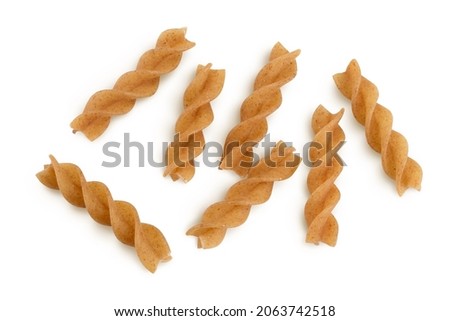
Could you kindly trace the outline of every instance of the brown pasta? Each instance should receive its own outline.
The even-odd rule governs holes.
[[[230,169],[234,171],[242,177],[245,177],[253,163],[253,147],[266,135],[268,128],[267,117],[277,109],[281,105],[282,97],[280,88],[291,80],[296,76],[297,70],[296,57],[300,55],[300,50],[289,52],[278,42],[273,48],[270,55],[269,61],[257,75],[254,85],[254,92],[242,103],[240,114],[240,123],[231,130],[228,135],[224,144],[224,150],[220,166],[220,169]]]
[[[204,135],[202,130],[210,125],[214,117],[210,102],[218,96],[223,88],[225,76],[225,71],[211,69],[212,65],[209,64],[205,66],[199,65],[195,77],[186,90],[184,94],[184,110],[178,119],[175,126],[176,136],[176,141],[172,143],[167,150],[167,166],[163,176],[170,175],[173,180],[177,180],[181,178],[184,182],[188,182],[193,176],[195,172],[195,168],[193,163],[194,159],[202,153],[205,143]]]
[[[99,137],[106,129],[109,125],[111,117],[126,114],[133,108],[137,99],[152,96],[157,90],[159,85],[160,77],[172,71],[179,65],[183,52],[196,45],[185,38],[186,29],[170,29],[161,33],[157,41],[155,48],[144,53],[141,57],[137,65],[136,70],[125,73],[119,78],[112,89],[98,91],[88,101],[82,113],[70,123],[74,133],[80,131],[91,141]]]
[[[396,182],[396,187],[397,191],[400,196],[409,188],[414,188],[420,191],[422,178],[422,170],[419,164],[408,156],[408,143],[404,136],[392,129],[393,119],[392,113],[385,107],[377,103],[378,97],[379,96],[377,87],[371,82],[361,75],[361,70],[356,60],[352,60],[349,64],[345,72],[341,73],[335,74],[333,78],[338,88],[345,97],[351,100],[353,114],[358,122],[365,127],[366,137],[368,143],[376,152],[381,153],[382,166],[386,174]]]
[[[320,105],[313,114],[312,121],[312,127],[315,134],[312,146],[309,151],[309,157],[312,167],[308,175],[307,182],[308,189],[311,194],[305,206],[304,213],[307,225],[307,231],[306,242],[317,244],[323,242],[331,246],[335,246],[337,241],[338,233],[338,223],[332,212],[340,198],[340,193],[334,182],[342,171],[343,165],[340,159],[332,154],[345,140],[345,135],[342,129],[338,124],[344,112],[343,108],[336,114],[331,114],[327,109]]]
[[[94,181],[87,182],[78,166],[70,163],[58,163],[54,157],[50,156],[51,164],[44,166],[44,170],[40,172],[36,175],[40,182],[46,186],[53,189],[59,189],[66,200],[74,206],[86,208],[91,217],[97,222],[104,225],[112,226],[115,235],[122,243],[135,247],[138,257],[145,267],[151,272],[155,272],[160,261],[167,261],[171,259],[170,253],[170,249],[162,233],[155,227],[149,224],[141,223],[137,212],[133,205],[124,201],[113,200],[110,191],[103,183]]]
[[[272,150],[270,155],[263,159],[255,166],[251,167],[246,178],[233,185],[226,194],[225,200],[214,204],[207,208],[202,218],[200,223],[194,226],[187,231],[187,235],[197,236],[198,240],[198,247],[207,249],[217,246],[221,243],[225,236],[227,229],[237,227],[245,222],[250,212],[251,207],[265,202],[269,199],[273,188],[274,182],[284,180],[290,177],[295,171],[302,160],[299,156],[294,154],[294,148],[285,146],[287,145],[280,141]]]

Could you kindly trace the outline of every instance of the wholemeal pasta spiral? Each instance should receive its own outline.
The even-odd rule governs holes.
[[[52,156],[50,156],[51,162],[49,165],[45,165],[44,170],[38,173],[37,177],[41,183],[50,188],[59,190],[66,200],[74,206],[86,208],[91,217],[97,222],[101,224],[111,226],[117,238],[123,243],[135,247],[138,257],[145,267],[151,272],[155,272],[160,261],[167,261],[171,259],[170,253],[170,249],[162,233],[155,227],[149,224],[141,223],[137,212],[133,205],[127,202],[114,200],[113,199],[109,190],[103,183],[93,181],[87,182],[78,166],[70,163],[60,163]]]
[[[258,164],[253,167],[251,167],[246,178],[233,185],[228,191],[226,195],[225,200],[214,204],[207,208],[202,218],[200,223],[194,226],[187,231],[188,235],[196,236],[198,239],[198,247],[207,249],[218,246],[224,239],[227,229],[237,227],[245,222],[250,212],[251,207],[265,202],[269,199],[273,188],[274,182],[284,180],[290,177],[295,171],[299,165],[301,160],[299,156],[294,154],[294,147],[288,147],[282,142],[278,142],[271,152],[269,156],[260,160]]]
[[[345,97],[351,100],[353,114],[358,122],[365,127],[366,137],[368,143],[376,152],[381,153],[382,165],[385,172],[388,176],[396,182],[396,188],[399,195],[401,195],[409,188],[414,188],[420,191],[422,178],[422,170],[419,164],[414,160],[408,157],[408,144],[404,136],[392,129],[393,119],[392,113],[385,107],[377,103],[378,97],[379,96],[377,87],[371,82],[361,75],[361,70],[356,60],[352,60],[349,64],[345,72],[334,75],[334,80],[338,88]]]
[[[208,64],[205,66],[199,65],[195,76],[185,92],[183,100],[184,104],[184,110],[178,119],[175,126],[176,136],[176,140],[171,144],[167,150],[167,166],[163,176],[170,175],[173,180],[177,180],[181,178],[184,182],[188,182],[193,176],[195,172],[193,161],[196,157],[202,153],[205,143],[204,135],[202,130],[211,124],[214,117],[210,102],[218,96],[223,88],[225,76],[225,71],[211,69],[212,65]]]
[[[343,166],[342,161],[334,152],[339,149],[345,139],[345,135],[342,129],[338,124],[344,112],[343,108],[336,114],[331,114],[324,106],[319,106],[314,113],[312,119],[312,127],[315,134],[309,153],[309,159],[312,167],[308,175],[307,182],[308,189],[311,194],[306,203],[304,213],[307,225],[307,231],[306,242],[317,244],[323,242],[331,246],[335,246],[338,234],[338,223],[332,212],[340,198],[340,193],[334,182],[341,173]]]
[[[220,169],[230,169],[234,171],[242,177],[246,176],[253,163],[253,146],[257,144],[266,134],[268,129],[267,117],[275,111],[281,104],[282,100],[281,87],[289,82],[296,76],[297,70],[296,58],[300,53],[300,49],[290,52],[283,47],[279,42],[273,48],[270,55],[269,61],[258,74],[254,83],[254,88],[253,93],[242,103],[240,114],[240,123],[233,128],[226,137]]]
[[[136,70],[125,73],[119,78],[112,89],[98,91],[88,101],[82,113],[71,122],[71,126],[74,132],[81,131],[91,141],[99,137],[106,129],[109,125],[111,117],[126,114],[133,108],[137,99],[152,96],[157,90],[159,85],[160,77],[172,71],[179,65],[183,52],[196,45],[185,38],[186,29],[170,29],[161,33],[157,41],[155,48],[144,53],[141,57],[137,65]]]

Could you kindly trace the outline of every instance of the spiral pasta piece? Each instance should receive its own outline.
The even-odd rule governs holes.
[[[44,170],[40,172],[36,175],[40,182],[46,186],[53,189],[59,189],[61,193],[68,202],[75,206],[85,208],[93,219],[100,224],[111,226],[115,235],[122,243],[135,247],[138,256],[143,265],[151,272],[155,272],[160,261],[167,261],[171,259],[170,253],[170,249],[162,233],[154,226],[149,224],[141,223],[137,212],[133,205],[127,202],[114,200],[113,199],[109,190],[103,183],[94,181],[87,182],[78,166],[70,163],[60,163],[50,154],[51,163],[44,166]]]
[[[205,143],[204,135],[202,130],[211,124],[214,117],[210,102],[218,96],[223,88],[225,76],[225,71],[211,69],[212,65],[208,64],[205,66],[199,65],[195,77],[186,90],[184,94],[184,110],[178,119],[175,126],[176,136],[176,141],[172,143],[167,150],[167,166],[163,176],[170,175],[174,181],[181,178],[184,182],[188,182],[193,176],[195,172],[194,159],[202,153]]]
[[[137,99],[152,96],[157,90],[159,85],[160,77],[172,71],[179,65],[183,52],[193,47],[195,43],[188,41],[185,37],[186,28],[180,29],[170,29],[161,33],[157,41],[155,48],[144,53],[141,57],[137,65],[136,70],[125,73],[119,78],[112,89],[98,91],[88,101],[82,113],[73,120],[70,124],[74,132],[81,131],[88,139],[92,141],[99,137],[108,127],[112,117],[128,113],[134,106]]]
[[[353,114],[357,121],[365,127],[366,138],[369,145],[377,152],[381,154],[382,165],[385,172],[388,176],[396,182],[396,187],[397,191],[400,196],[409,188],[414,188],[420,191],[422,178],[422,169],[416,161],[408,157],[408,143],[404,136],[392,129],[393,119],[392,113],[385,107],[377,103],[378,97],[379,96],[377,87],[371,82],[361,75],[361,70],[356,60],[352,60],[349,64],[345,72],[336,74],[333,77],[338,88],[345,97],[351,100]]]
[[[220,169],[230,169],[234,171],[242,177],[246,176],[250,168],[253,164],[253,147],[266,135],[268,128],[267,117],[275,111],[281,104],[282,100],[281,87],[293,79],[297,73],[296,57],[300,55],[300,50],[289,52],[278,42],[273,48],[270,55],[269,61],[262,69],[257,76],[254,85],[254,89],[252,94],[246,98],[241,107],[240,116],[240,123],[233,128],[229,133],[224,144],[224,150],[220,166]]]
[[[308,189],[311,194],[305,205],[304,213],[307,226],[307,231],[306,242],[317,244],[323,242],[331,246],[335,246],[337,241],[338,233],[338,223],[332,212],[340,198],[340,192],[334,183],[344,167],[339,158],[335,158],[333,153],[342,145],[345,139],[345,135],[342,129],[338,124],[344,112],[344,108],[335,114],[331,114],[327,109],[320,105],[315,111],[312,118],[312,126],[315,136],[309,152],[309,159],[312,164],[312,168],[308,174],[307,183]]]
[[[250,212],[251,207],[265,202],[269,199],[273,188],[274,182],[284,180],[290,177],[295,171],[302,160],[299,156],[294,154],[295,149],[292,147],[287,147],[285,143],[280,140],[272,150],[269,156],[260,160],[258,164],[250,169],[247,177],[233,185],[228,191],[226,195],[225,200],[214,204],[207,208],[202,218],[200,223],[194,226],[187,231],[187,235],[197,236],[198,240],[198,247],[207,249],[218,246],[224,239],[227,229],[237,227],[245,222]]]

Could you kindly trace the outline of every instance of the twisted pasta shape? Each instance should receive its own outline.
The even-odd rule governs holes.
[[[157,91],[161,75],[171,72],[179,65],[183,52],[193,47],[195,44],[185,39],[185,35],[186,29],[170,29],[161,33],[157,41],[155,48],[144,53],[141,57],[137,65],[136,70],[125,73],[119,78],[111,90],[102,90],[95,93],[88,101],[82,113],[73,120],[70,124],[74,132],[81,131],[88,139],[92,141],[99,137],[106,129],[109,125],[111,117],[126,114],[133,108],[137,99],[151,96]]]
[[[377,103],[378,97],[379,96],[377,87],[371,82],[362,76],[360,68],[356,60],[352,60],[349,64],[345,72],[336,74],[333,77],[338,88],[345,97],[351,100],[353,114],[357,121],[365,127],[366,138],[368,143],[376,152],[381,153],[382,166],[386,174],[396,182],[396,187],[397,191],[400,196],[409,188],[414,188],[420,191],[422,178],[422,170],[419,164],[408,156],[408,143],[404,136],[392,129],[393,119],[392,113],[385,107]]]
[[[207,249],[217,246],[221,243],[225,236],[227,229],[237,227],[245,222],[250,212],[251,207],[265,202],[269,199],[273,188],[274,182],[284,180],[290,177],[295,171],[302,160],[299,156],[294,154],[294,148],[286,146],[284,142],[280,141],[272,150],[269,156],[260,160],[258,164],[250,169],[247,177],[233,185],[228,191],[226,195],[225,200],[214,204],[207,208],[202,218],[200,223],[194,226],[187,231],[187,235],[198,236],[198,247]]]
[[[122,243],[135,247],[138,256],[143,265],[151,272],[155,272],[160,261],[167,261],[171,259],[170,253],[170,249],[162,233],[156,227],[149,224],[141,223],[137,212],[133,205],[124,201],[113,200],[110,191],[103,183],[94,181],[87,182],[78,166],[68,163],[58,163],[54,157],[50,154],[51,164],[44,166],[44,170],[40,172],[36,175],[40,182],[46,186],[53,189],[59,189],[66,200],[74,206],[86,208],[91,217],[97,222],[104,225],[112,226],[113,231],[116,236]]]
[[[202,130],[211,124],[214,117],[210,102],[219,95],[223,87],[225,76],[225,70],[215,70],[211,69],[212,65],[209,64],[205,66],[199,65],[195,77],[186,90],[184,94],[184,110],[178,119],[175,126],[176,136],[176,142],[171,143],[167,151],[167,166],[163,176],[170,175],[173,180],[183,179],[184,182],[188,182],[193,176],[195,172],[194,158],[202,153],[205,143],[204,136]]]
[[[230,169],[234,171],[242,177],[246,176],[250,167],[253,165],[253,148],[266,134],[268,130],[268,124],[266,118],[276,110],[281,105],[282,97],[280,88],[291,80],[296,76],[297,70],[296,58],[300,53],[300,49],[289,53],[280,43],[276,43],[271,52],[269,61],[262,69],[257,76],[254,85],[254,92],[242,103],[240,114],[240,123],[233,128],[229,133],[224,144],[224,150],[220,166],[220,169]]]
[[[331,246],[335,246],[338,234],[338,224],[332,212],[340,198],[340,193],[334,182],[342,171],[343,165],[335,158],[330,157],[331,151],[339,145],[345,140],[345,135],[342,129],[338,124],[344,112],[343,108],[336,114],[331,114],[327,109],[320,105],[313,114],[312,121],[312,126],[315,136],[313,141],[317,148],[310,147],[309,156],[311,162],[313,162],[313,166],[308,175],[307,182],[308,189],[311,194],[305,205],[304,213],[307,225],[307,231],[306,242],[317,244],[321,241]]]

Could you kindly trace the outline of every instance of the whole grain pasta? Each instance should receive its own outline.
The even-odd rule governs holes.
[[[194,226],[187,231],[187,235],[196,236],[198,239],[198,247],[206,249],[218,246],[223,240],[228,229],[237,227],[245,222],[250,212],[252,206],[266,202],[270,197],[273,187],[275,181],[279,181],[287,179],[293,174],[301,162],[301,158],[293,152],[296,150],[292,147],[287,147],[285,142],[279,141],[268,156],[260,160],[258,164],[250,168],[248,176],[235,184],[229,189],[224,200],[216,203],[208,207],[204,213],[200,223]]]
[[[67,201],[73,205],[79,207],[86,208],[91,217],[97,222],[104,225],[112,226],[113,231],[117,238],[123,243],[134,247],[139,258],[143,265],[151,272],[155,272],[160,261],[167,261],[171,259],[169,246],[164,236],[155,226],[145,223],[141,223],[136,208],[131,204],[124,201],[113,200],[110,192],[106,185],[100,182],[93,181],[87,182],[82,172],[78,166],[70,163],[60,163],[50,154],[51,163],[44,166],[44,170],[40,172],[36,175],[40,182],[46,186],[53,189],[58,189]]]
[[[80,131],[91,141],[99,137],[108,127],[112,117],[128,113],[134,106],[137,99],[152,96],[157,90],[159,85],[160,77],[174,70],[180,63],[183,52],[193,47],[195,44],[185,38],[186,29],[170,29],[161,33],[157,41],[155,48],[144,53],[141,57],[137,65],[136,70],[125,73],[118,79],[112,89],[97,91],[88,101],[82,113],[73,120],[70,124],[74,133]]]
[[[351,100],[352,110],[354,116],[359,123],[365,127],[366,138],[369,145],[372,149],[381,154],[382,165],[385,172],[389,177],[395,181],[397,191],[400,196],[409,188],[420,190],[422,178],[422,169],[419,164],[408,156],[408,143],[404,136],[392,129],[393,119],[392,113],[386,108],[377,102],[379,94],[376,86],[371,82],[361,75],[361,71],[359,65],[356,60],[352,60],[349,64],[345,72],[341,73],[335,74],[333,78],[339,90],[346,98]]]
[[[176,141],[169,146],[166,153],[167,157],[167,166],[163,176],[170,175],[173,180],[181,179],[186,183],[194,176],[195,170],[193,162],[195,158],[201,154],[205,145],[205,139],[202,130],[211,124],[214,117],[210,102],[218,96],[223,88],[225,76],[225,71],[211,69],[212,65],[208,64],[205,66],[199,65],[195,77],[189,85],[184,94],[184,110],[178,119],[175,126],[176,136]]]
[[[334,183],[341,172],[343,167],[342,160],[334,155],[334,151],[342,145],[345,139],[345,135],[342,129],[338,124],[344,112],[344,108],[335,114],[331,114],[326,108],[320,105],[315,111],[312,118],[312,127],[315,134],[309,153],[309,160],[312,166],[307,179],[307,184],[310,195],[305,205],[304,214],[307,225],[307,231],[306,242],[317,244],[323,242],[331,246],[335,246],[337,241],[338,233],[338,223],[335,217],[332,213],[340,198],[340,194],[339,190]]]
[[[280,107],[282,100],[281,87],[291,81],[297,75],[297,69],[296,58],[300,53],[300,49],[290,52],[278,42],[272,49],[268,62],[261,70],[258,74],[254,83],[253,93],[245,99],[241,107],[240,114],[240,123],[231,129],[225,140],[223,154],[220,166],[220,169],[231,169],[242,177],[246,176],[250,167],[253,165],[253,147],[267,134],[268,128],[267,117]]]

